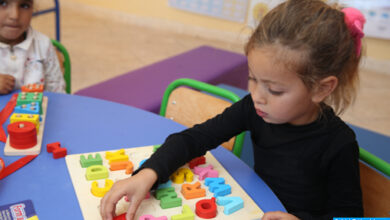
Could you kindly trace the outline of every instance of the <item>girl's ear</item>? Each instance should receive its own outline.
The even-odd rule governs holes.
[[[320,103],[321,102],[332,93],[337,86],[338,84],[338,78],[335,76],[329,76],[324,78],[315,86],[314,91],[312,97],[312,101],[316,103]]]

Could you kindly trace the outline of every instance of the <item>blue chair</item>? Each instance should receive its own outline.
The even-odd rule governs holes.
[[[54,0],[54,7],[47,9],[35,12],[34,14],[33,12],[33,16],[38,16],[44,14],[53,12],[55,13],[56,31],[56,40],[59,41],[60,41],[60,7],[59,2],[58,0]]]

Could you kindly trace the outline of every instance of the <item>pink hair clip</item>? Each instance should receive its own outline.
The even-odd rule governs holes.
[[[364,35],[363,31],[363,27],[366,21],[364,15],[358,10],[354,8],[348,7],[350,8],[345,8],[341,10],[345,15],[344,20],[348,28],[350,33],[353,38],[355,43],[357,56],[360,56],[361,50],[361,39]]]

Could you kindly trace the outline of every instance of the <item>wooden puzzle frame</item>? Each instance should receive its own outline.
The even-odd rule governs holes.
[[[91,190],[92,181],[88,181],[85,176],[87,168],[82,168],[80,164],[80,156],[84,155],[86,158],[89,154],[95,157],[96,153],[99,153],[103,160],[103,166],[109,168],[108,162],[105,158],[105,152],[91,152],[93,153],[75,154],[66,156],[66,163],[84,219],[94,220],[101,219],[99,212],[99,207],[101,198],[92,195]],[[230,185],[232,189],[231,194],[226,197],[237,196],[242,198],[244,202],[244,208],[226,216],[223,212],[224,207],[216,205],[218,213],[215,219],[224,219],[228,220],[245,219],[261,219],[264,213],[241,187],[215,158],[209,151],[205,156],[207,161],[203,166],[213,165],[214,169],[219,172],[219,177],[225,178],[225,183]],[[188,205],[195,214],[195,205],[197,201],[204,199],[209,199],[213,197],[213,193],[209,192],[208,187],[204,185],[204,180],[200,181],[197,175],[194,175],[194,180],[190,183],[192,184],[198,181],[202,183],[202,188],[206,188],[206,197],[186,200],[181,193],[181,184],[172,183],[179,198],[182,198],[182,206],[166,209],[160,207],[160,201],[155,198],[152,193],[150,198],[142,201],[137,211],[135,220],[144,215],[151,215],[155,217],[167,216],[170,220],[171,216],[181,214],[183,205]],[[138,168],[141,161],[150,157],[153,152],[153,146],[139,147],[125,149],[125,154],[129,156],[129,160],[134,164],[134,169]],[[132,176],[125,174],[125,170],[110,171],[108,179],[115,181]],[[119,215],[127,211],[128,203],[122,198],[117,205],[116,214]],[[105,179],[97,180],[99,187],[104,187]],[[195,219],[203,219],[199,217],[195,215]],[[188,167],[188,164],[182,167]]]

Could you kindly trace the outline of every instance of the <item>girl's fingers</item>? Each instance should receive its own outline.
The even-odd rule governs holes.
[[[130,205],[127,212],[126,217],[127,220],[133,220],[137,209],[138,209],[139,204],[141,203],[142,199],[137,198],[133,197],[130,201]]]

